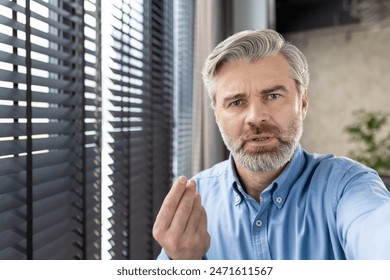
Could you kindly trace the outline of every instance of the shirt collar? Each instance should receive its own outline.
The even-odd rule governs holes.
[[[290,161],[282,172],[270,185],[266,190],[271,189],[272,193],[272,199],[274,203],[279,209],[282,208],[289,194],[291,189],[294,184],[298,179],[304,167],[305,161],[303,150],[300,144],[298,144]],[[235,195],[234,203],[237,205],[241,202],[242,197],[248,198],[249,196],[243,189],[237,175],[234,160],[232,155],[230,154],[229,158],[228,173],[228,180],[229,186],[232,186],[236,194]]]
[[[249,195],[243,189],[236,171],[236,169],[234,161],[232,154],[229,155],[228,174],[228,184],[233,188],[234,192],[234,199],[233,201],[236,206],[241,202],[243,198],[249,199]]]

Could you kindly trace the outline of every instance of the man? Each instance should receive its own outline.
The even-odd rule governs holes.
[[[284,41],[281,35],[271,30],[258,31],[245,31],[234,35],[218,45],[206,60],[203,72],[203,79],[210,96],[216,120],[225,144],[231,153],[230,158],[200,173],[190,180],[182,176],[175,183],[164,201],[156,220],[153,231],[154,237],[164,247],[159,259],[365,259],[390,259],[390,195],[375,171],[349,159],[328,155],[309,154],[298,145],[308,107],[308,93],[309,75],[306,59],[296,47]]]

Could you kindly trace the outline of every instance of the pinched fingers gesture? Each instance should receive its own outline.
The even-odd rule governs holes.
[[[201,204],[201,200],[200,196],[196,191],[196,186],[193,180],[188,180],[182,175],[174,184],[172,188],[166,197],[158,214],[153,229],[153,235],[156,240],[164,249],[168,256],[172,259],[201,259],[208,249],[210,245],[210,237],[207,231],[207,220],[206,213]]]

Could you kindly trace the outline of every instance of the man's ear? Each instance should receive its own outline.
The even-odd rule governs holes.
[[[308,109],[309,104],[308,95],[308,91],[306,88],[302,94],[301,99],[302,121],[303,120],[305,119]]]
[[[213,110],[216,123],[218,123],[218,119],[215,106],[214,105]]]

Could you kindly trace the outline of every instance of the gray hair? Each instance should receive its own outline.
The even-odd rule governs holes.
[[[214,78],[220,68],[225,64],[239,60],[243,60],[253,62],[265,57],[277,55],[279,53],[283,54],[289,64],[292,77],[297,83],[298,92],[301,93],[308,88],[309,82],[309,78],[308,65],[305,57],[297,47],[284,40],[281,34],[273,30],[247,30],[235,34],[229,37],[222,42],[218,44],[207,58],[202,70],[203,81],[211,100],[213,109],[215,105],[215,87]]]

